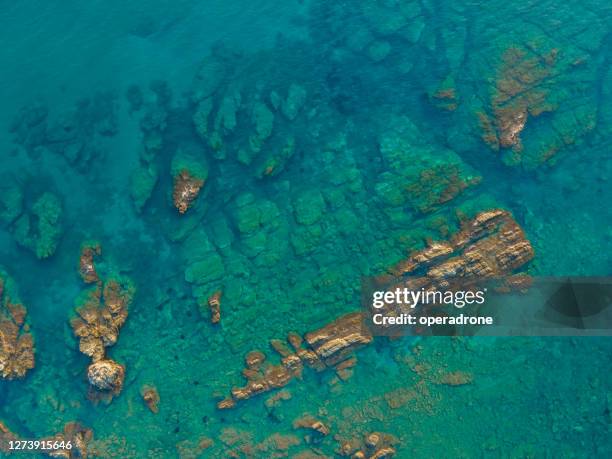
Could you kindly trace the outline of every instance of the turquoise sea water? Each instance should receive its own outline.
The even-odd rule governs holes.
[[[611,276],[612,171],[612,7],[602,0],[498,1],[435,0],[265,1],[90,2],[26,0],[5,5],[0,13],[0,225],[0,264],[18,289],[35,342],[35,367],[22,379],[0,380],[0,420],[20,438],[43,438],[62,431],[66,422],[77,421],[94,431],[90,457],[165,457],[336,457],[342,442],[376,431],[395,436],[396,457],[609,457],[612,453],[610,338],[412,338],[379,341],[358,352],[352,377],[343,382],[333,371],[306,371],[285,388],[288,400],[269,401],[275,390],[221,411],[215,405],[235,386],[243,385],[244,355],[258,348],[274,359],[269,342],[293,331],[304,335],[359,307],[361,277],[379,274],[430,240],[446,239],[458,229],[457,212],[470,216],[493,207],[510,210],[536,251],[526,271],[535,276]],[[69,322],[87,287],[78,275],[80,246],[93,239],[103,247],[96,267],[104,278],[128,277],[136,288],[128,317],[108,355],[127,368],[123,392],[108,405],[87,400],[87,356],[82,354]],[[172,203],[175,168],[185,166],[207,180],[192,207],[181,216]],[[293,422],[308,413],[330,427],[330,434],[313,442]],[[527,117],[516,141],[502,144],[507,111]],[[216,290],[223,290],[221,325],[211,325],[205,301]],[[159,414],[151,413],[141,399],[141,388],[155,385],[160,395]],[[445,371],[468,375],[462,385],[439,383]],[[446,199],[440,191],[454,177],[466,186]],[[443,171],[428,182],[422,172]],[[204,450],[201,439],[213,440]]]

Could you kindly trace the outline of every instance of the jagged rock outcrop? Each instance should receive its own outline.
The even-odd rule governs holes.
[[[412,288],[421,288],[439,290],[465,289],[474,284],[490,279],[509,280],[517,270],[533,259],[534,251],[524,232],[508,211],[496,209],[478,213],[472,220],[464,222],[461,230],[448,241],[432,242],[424,249],[413,253],[390,270],[391,277],[412,276],[404,283]],[[424,269],[425,274],[416,276],[410,274]]]
[[[25,321],[27,312],[26,308],[16,299],[12,280],[0,268],[0,378],[5,379],[23,378],[29,369],[34,368],[34,343],[32,335],[29,330],[29,326]]]
[[[246,386],[233,388],[231,396],[221,401],[216,405],[220,410],[234,407],[237,401],[248,399],[256,395],[286,386],[293,378],[301,377],[304,365],[320,370],[338,365],[350,356],[356,349],[371,342],[373,338],[367,329],[362,326],[362,314],[357,312],[344,315],[322,328],[306,334],[305,340],[297,334],[291,333],[288,337],[288,345],[279,340],[272,340],[271,345],[281,358],[281,365],[272,365],[267,362],[265,354],[260,351],[251,351],[245,358],[246,368],[242,371],[247,381]],[[304,340],[309,348],[303,348]]]

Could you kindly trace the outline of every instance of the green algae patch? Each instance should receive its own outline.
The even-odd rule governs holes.
[[[317,190],[312,190],[300,194],[295,200],[294,205],[295,217],[298,223],[304,225],[310,225],[317,222],[322,218],[326,206],[322,194]]]
[[[447,149],[432,149],[425,141],[418,129],[408,118],[400,117],[391,120],[389,130],[381,135],[379,147],[382,156],[390,170],[381,173],[375,187],[377,193],[386,204],[394,208],[407,204],[420,213],[429,213],[461,195],[464,191],[480,183],[481,177],[465,163],[461,159],[456,153]]]
[[[63,231],[62,224],[62,207],[60,199],[54,194],[49,192],[45,192],[34,202],[29,212],[24,214],[15,222],[14,231],[15,240],[21,245],[29,249],[40,259],[48,258],[54,254]]]
[[[153,166],[146,166],[144,167],[140,167],[132,174],[130,194],[133,200],[135,208],[140,213],[150,198],[158,179],[158,174],[157,169]]]
[[[173,156],[171,167],[171,173],[172,177],[175,177],[183,171],[187,171],[193,178],[204,181],[208,180],[209,166],[204,156],[203,152],[197,150],[197,147],[191,147],[189,148],[183,148],[179,149],[174,157]]]
[[[9,225],[15,221],[21,214],[23,210],[23,193],[20,187],[9,177],[2,177],[0,180],[1,183],[0,188],[0,222],[4,225]]]

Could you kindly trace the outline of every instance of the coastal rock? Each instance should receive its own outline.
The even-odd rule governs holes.
[[[87,370],[87,377],[91,387],[100,392],[114,396],[119,394],[122,389],[125,376],[125,367],[110,359],[106,359],[104,360],[100,360],[90,364]]]
[[[205,181],[192,176],[189,171],[183,170],[174,176],[173,202],[175,206],[180,214],[185,214],[197,197]]]
[[[18,436],[12,432],[4,422],[0,421],[0,452],[9,453],[10,451],[9,446],[11,441],[15,441],[19,440]]]
[[[101,255],[101,246],[97,243],[93,243],[89,244],[84,244],[81,249],[81,253],[79,261],[79,274],[85,283],[94,283],[99,281],[100,279],[96,270],[94,262],[94,257]]]
[[[260,152],[264,143],[272,133],[274,121],[274,115],[263,102],[256,102],[252,108],[251,117],[251,121],[255,131],[249,138],[249,142],[252,152]]]
[[[289,120],[293,120],[297,117],[298,113],[302,108],[306,102],[307,94],[306,90],[301,86],[297,84],[292,83],[289,88],[287,98],[284,102],[282,106],[282,112]]]
[[[512,286],[518,289],[524,288],[528,283],[523,273],[520,278],[520,282],[511,280],[534,256],[534,250],[521,228],[508,211],[495,209],[478,213],[473,219],[462,222],[462,229],[447,241],[432,242],[424,249],[411,253],[409,257],[389,269],[391,284],[394,279],[401,279],[397,286],[415,290],[424,289],[428,291],[449,291],[470,289],[489,281],[497,282],[506,290]],[[404,277],[415,272],[424,272],[423,275]]]
[[[305,415],[300,418],[296,419],[293,423],[293,429],[306,429],[312,432],[307,438],[307,442],[312,443],[316,442],[322,438],[330,434],[330,430],[328,426],[320,420],[310,415]]]
[[[93,159],[101,156],[104,145],[103,139],[114,136],[118,131],[118,107],[116,95],[109,92],[98,92],[89,97],[80,99],[71,107],[55,115],[55,110],[50,109],[44,101],[38,101],[24,107],[14,119],[10,129],[13,134],[15,142],[23,147],[29,154],[34,155],[50,152],[62,156],[68,163],[72,167],[83,173],[87,173]],[[55,116],[48,116],[51,112]]]
[[[200,65],[195,78],[193,86],[193,96],[195,100],[199,101],[207,98],[213,95],[220,87],[227,74],[228,69],[223,62],[214,55],[212,55],[205,58]]]
[[[50,457],[64,459],[86,459],[88,456],[88,448],[89,444],[93,439],[93,431],[77,422],[69,422],[64,427],[64,431],[51,437],[46,438],[40,441],[46,441],[57,442],[67,444],[69,441],[72,447],[69,449],[62,449],[48,452]]]
[[[208,179],[209,168],[208,164],[197,146],[189,144],[179,148],[172,161],[171,168],[171,172],[174,182],[172,195],[174,204],[180,214],[184,214],[193,204]]]
[[[373,338],[366,329],[362,329],[362,313],[352,313],[341,317],[327,326],[306,335],[304,340],[298,335],[293,333],[287,337],[291,348],[278,340],[273,340],[271,344],[281,357],[281,365],[273,365],[267,362],[265,354],[259,351],[251,351],[245,358],[246,367],[242,372],[247,381],[244,387],[236,387],[232,389],[231,396],[220,401],[216,406],[220,409],[233,408],[238,401],[248,399],[256,395],[286,386],[293,378],[301,378],[303,366],[307,365],[318,371],[337,364],[347,358],[358,348],[372,342]],[[317,425],[317,429],[321,433],[328,430],[324,425]],[[310,345],[310,349],[303,349],[304,341]]]
[[[5,225],[10,225],[23,213],[23,192],[21,188],[17,183],[14,178],[9,175],[3,175],[0,179],[0,224]]]
[[[4,271],[0,268],[0,378],[7,379],[23,378],[29,369],[34,368],[34,344],[32,335],[29,330],[29,326],[25,321],[27,312],[25,307],[18,302],[13,282]]]
[[[79,348],[82,353],[91,357],[94,362],[104,358],[106,347],[114,345],[118,339],[119,331],[128,317],[128,307],[131,301],[133,290],[129,284],[122,284],[115,280],[110,280],[105,283],[104,287],[98,286],[89,291],[85,296],[84,301],[76,310],[78,316],[71,320],[71,325],[76,336],[80,339]]]
[[[392,435],[381,432],[372,432],[367,434],[361,439],[353,439],[341,443],[339,454],[343,457],[350,457],[354,459],[388,459],[395,457],[396,451],[395,446],[398,442],[398,439]]]
[[[297,222],[303,225],[310,225],[320,220],[325,209],[325,202],[319,190],[309,190],[297,196],[294,202],[294,209]]]
[[[373,338],[367,329],[363,326],[361,313],[350,313],[339,318],[318,330],[308,333],[304,337],[307,344],[326,365],[332,366],[343,360],[347,357],[355,350],[372,342]]]

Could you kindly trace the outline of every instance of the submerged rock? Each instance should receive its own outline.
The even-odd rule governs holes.
[[[221,311],[220,311],[222,291],[217,291],[209,297],[207,301],[210,312],[210,320],[212,324],[216,324],[220,322],[221,316]]]
[[[298,334],[290,334],[288,338],[291,348],[285,345],[278,340],[273,340],[271,344],[281,357],[281,365],[273,365],[268,363],[264,354],[259,351],[251,351],[245,358],[246,368],[242,371],[248,383],[244,386],[232,388],[231,397],[222,400],[216,405],[220,409],[226,409],[233,408],[237,401],[248,399],[256,395],[286,386],[293,378],[301,378],[303,366],[307,365],[317,370],[324,370],[328,365],[332,367],[348,357],[358,348],[371,342],[373,338],[366,329],[362,328],[362,313],[352,313],[341,317],[319,330],[306,334],[305,341],[310,346],[307,350],[302,347],[304,341]],[[327,430],[325,426],[321,425],[317,427],[322,432]]]
[[[151,412],[155,414],[159,413],[159,407],[160,397],[156,387],[146,385],[141,388],[141,395],[146,405]]]
[[[62,222],[62,205],[60,199],[54,194],[49,192],[45,192],[34,202],[29,212],[22,214],[20,218],[15,222],[14,231],[14,235],[17,242],[21,245],[31,250],[39,259],[48,258],[54,254],[63,231]]]

